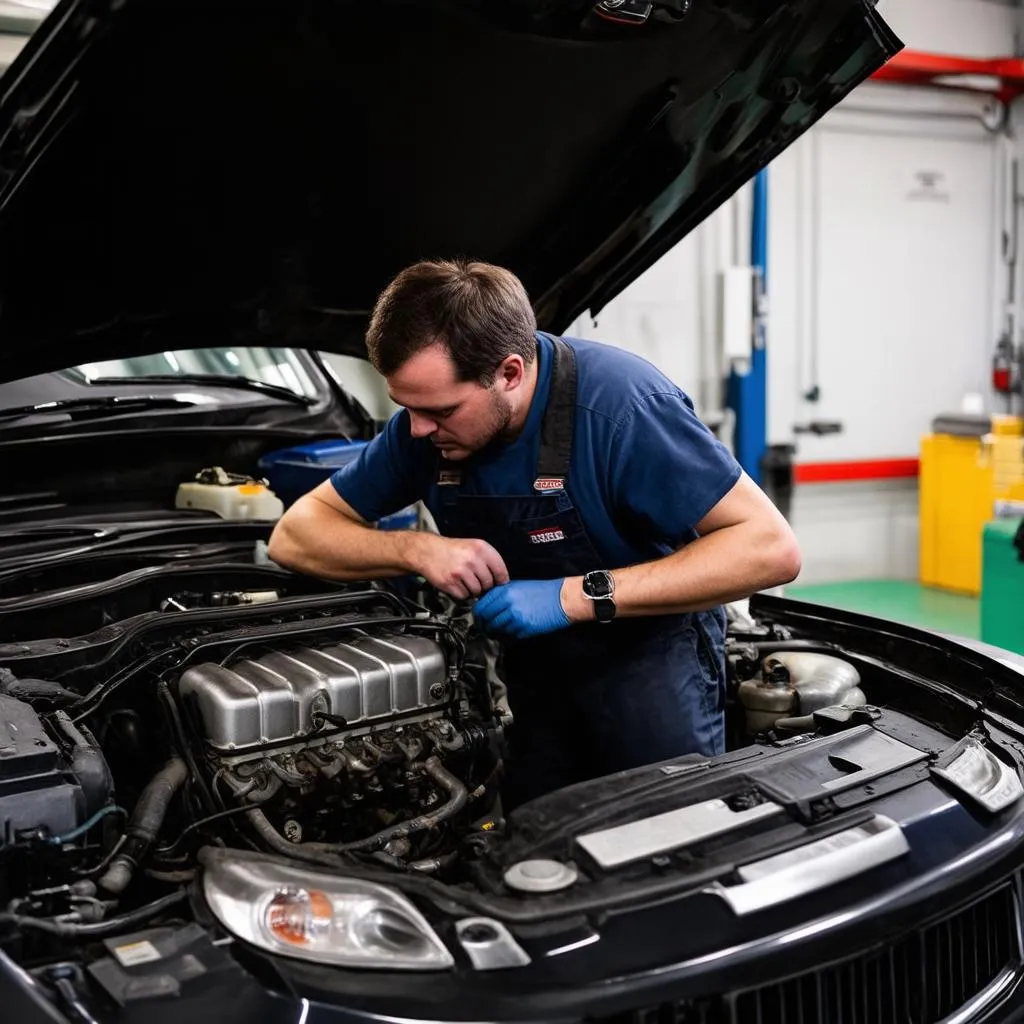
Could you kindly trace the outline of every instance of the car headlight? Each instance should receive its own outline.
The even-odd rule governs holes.
[[[243,856],[237,860],[219,857],[207,859],[203,877],[204,894],[211,909],[227,930],[241,939],[273,953],[340,966],[413,970],[439,970],[453,966],[453,957],[415,906],[399,892],[368,881],[337,876]]]

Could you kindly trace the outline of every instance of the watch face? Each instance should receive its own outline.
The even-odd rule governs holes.
[[[598,598],[604,598],[612,595],[612,588],[611,581],[608,575],[602,572],[587,574],[585,579],[587,592],[593,597]]]

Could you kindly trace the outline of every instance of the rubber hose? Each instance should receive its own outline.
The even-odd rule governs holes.
[[[169,761],[151,780],[137,802],[127,829],[128,838],[123,848],[99,882],[101,888],[113,894],[123,893],[130,883],[136,866],[141,862],[162,826],[171,801],[188,776],[188,768],[183,758],[177,757]]]
[[[144,874],[149,877],[159,881],[177,884],[181,884],[190,882],[194,879],[197,872],[193,869],[175,870],[163,871],[155,869],[145,869]]]
[[[318,844],[300,844],[292,843],[279,833],[261,810],[255,808],[247,812],[247,817],[261,837],[274,851],[286,856],[316,864],[336,868],[342,865],[341,859],[334,854],[318,848]]]
[[[60,936],[85,937],[99,938],[114,934],[121,930],[144,922],[153,916],[187,898],[187,890],[181,889],[119,917],[92,923],[56,922],[19,915],[0,914],[0,921],[9,921],[19,927],[32,928]]]
[[[57,711],[54,717],[55,723],[73,745],[72,770],[86,799],[86,812],[91,815],[113,801],[114,785],[110,769],[94,736],[83,726],[76,726],[64,711]]]
[[[400,858],[381,850],[376,852],[371,855],[377,861],[397,870],[407,871],[409,866],[405,861]]]
[[[457,814],[468,803],[468,791],[460,781],[443,767],[436,756],[431,756],[423,765],[424,770],[450,793],[449,800],[438,810],[389,827],[365,839],[345,844],[313,843],[292,843],[280,834],[261,811],[254,809],[247,816],[259,833],[275,851],[291,857],[334,867],[339,865],[338,854],[383,848],[390,840],[432,828]]]
[[[45,700],[57,705],[70,705],[80,699],[81,695],[74,692],[51,680],[33,679],[21,679],[8,669],[0,667],[0,693],[23,701],[29,704],[36,700]]]
[[[500,758],[485,780],[476,787],[469,795],[469,799],[472,803],[486,795],[492,785],[498,780],[504,769],[504,763]]]
[[[458,855],[454,851],[434,857],[427,858],[411,862],[408,867],[415,871],[428,874],[434,873],[453,864],[456,860]]]
[[[63,835],[49,838],[49,843],[59,845],[71,842],[87,832],[102,819],[112,814],[127,814],[121,807],[110,805],[99,810],[78,827]]]
[[[365,839],[332,848],[341,852],[351,852],[383,847],[390,840],[433,828],[458,813],[467,804],[469,795],[465,786],[442,766],[438,757],[432,755],[424,764],[424,770],[450,794],[448,801],[438,810],[389,827]]]

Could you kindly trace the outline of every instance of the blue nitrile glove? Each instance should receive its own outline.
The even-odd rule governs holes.
[[[570,621],[561,605],[560,594],[564,579],[515,581],[495,587],[477,601],[473,613],[478,626],[487,633],[505,634],[519,639],[557,631],[570,625]]]

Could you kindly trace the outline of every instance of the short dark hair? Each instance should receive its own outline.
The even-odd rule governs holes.
[[[374,368],[386,377],[396,371],[413,355],[438,341],[448,348],[459,380],[490,385],[501,362],[510,355],[519,354],[528,365],[536,355],[536,318],[526,290],[520,280],[509,270],[483,262],[463,260],[435,260],[419,262],[400,272],[382,293],[375,304],[367,334],[367,349]]]

